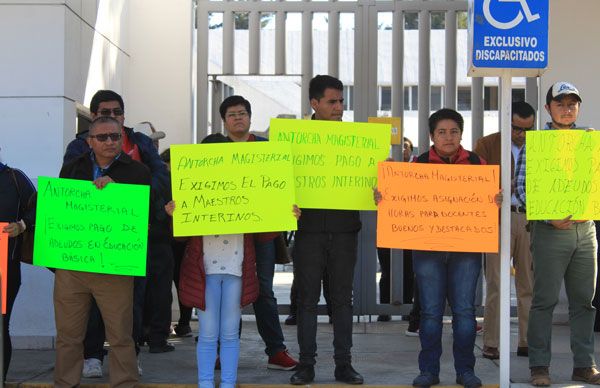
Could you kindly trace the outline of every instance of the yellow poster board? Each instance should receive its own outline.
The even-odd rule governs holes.
[[[185,145],[175,145],[171,146],[172,188],[176,208],[173,218],[174,236],[190,236],[297,230],[297,222],[291,210],[295,201],[291,148],[289,144],[268,142],[244,142],[242,143],[228,143]]]
[[[595,131],[588,132],[584,130],[543,130],[539,131],[528,131],[526,137],[526,200],[527,220],[559,220],[571,215],[573,220],[589,220],[600,219],[600,133]]]
[[[377,247],[438,251],[471,252],[498,252],[498,208],[494,201],[499,185],[499,166],[487,165],[455,165],[395,162],[384,162],[379,164],[379,190],[382,196],[377,215]]]
[[[403,144],[403,130],[401,124],[401,117],[368,117],[368,123],[382,123],[391,125],[391,145],[398,145]]]
[[[355,123],[332,121],[279,119],[271,119],[270,128],[270,141],[287,143],[292,145],[295,182],[297,203],[300,208],[356,210],[376,210],[372,196],[372,188],[377,185],[377,163],[386,159],[389,155],[390,143],[390,124]]]

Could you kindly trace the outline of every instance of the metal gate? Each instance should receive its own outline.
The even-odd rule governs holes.
[[[378,13],[392,13],[391,68],[391,115],[397,117],[404,117],[405,15],[409,13],[418,13],[418,138],[421,151],[429,146],[428,116],[431,110],[430,94],[431,86],[431,16],[433,12],[444,14],[445,50],[434,55],[445,55],[445,74],[443,99],[445,107],[457,109],[457,13],[467,11],[467,0],[425,0],[285,1],[263,1],[259,0],[239,1],[213,1],[199,0],[197,6],[197,137],[198,141],[210,132],[220,132],[219,102],[227,93],[213,81],[223,76],[300,76],[301,113],[304,117],[311,113],[308,97],[308,84],[313,75],[313,41],[312,20],[315,13],[326,13],[328,17],[328,33],[327,73],[338,77],[341,67],[339,54],[340,42],[340,14],[354,14],[353,96],[350,108],[354,113],[354,121],[367,121],[368,116],[378,116]],[[359,241],[359,260],[356,266],[354,285],[354,310],[356,315],[407,314],[411,305],[402,304],[402,286],[403,266],[402,251],[394,250],[392,254],[392,285],[390,305],[378,305],[376,279],[377,265],[375,244],[376,216],[375,212],[362,212],[363,227]],[[300,72],[291,74],[286,67],[286,17],[288,13],[301,13],[301,38]],[[260,21],[263,14],[274,15],[275,30],[274,57],[274,71],[267,73],[261,72],[260,57]],[[209,74],[209,17],[215,13],[222,13],[222,72]],[[235,74],[235,14],[246,14],[248,34],[248,72],[243,74]],[[483,135],[484,109],[484,89],[483,78],[473,78],[471,86],[472,138],[477,139]],[[527,81],[527,96],[538,98],[535,83]],[[393,149],[396,158],[400,157],[403,149]]]

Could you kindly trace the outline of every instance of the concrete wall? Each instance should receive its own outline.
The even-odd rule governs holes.
[[[0,44],[3,54],[0,63],[0,156],[4,162],[21,169],[36,182],[38,176],[57,176],[66,144],[74,137],[76,125],[76,102],[84,102],[87,87],[109,87],[119,90],[123,89],[123,80],[127,73],[128,59],[124,22],[127,17],[127,2],[123,0],[76,0],[60,1],[42,0],[17,2],[0,0]],[[52,297],[53,275],[46,269],[22,264],[23,275],[22,284],[14,309],[11,325],[14,346],[20,348],[52,347],[55,330]]]
[[[127,80],[126,121],[130,125],[143,121],[151,121],[156,129],[166,133],[166,138],[160,141],[160,150],[166,149],[170,144],[192,143],[192,68],[192,0],[184,0],[167,1],[161,0],[130,0],[129,5],[130,14],[129,23],[130,52],[131,56],[130,67],[131,71]]]
[[[19,2],[0,0],[0,46],[4,52],[0,65],[0,158],[10,165],[20,168],[37,183],[37,176],[57,176],[66,144],[73,139],[76,129],[76,102],[88,106],[92,96],[98,89],[112,89],[123,95],[126,107],[126,124],[133,126],[140,121],[150,121],[169,135],[161,145],[190,142],[192,138],[191,63],[192,9],[191,0],[164,1],[122,0],[24,0]],[[11,326],[14,345],[18,348],[52,347],[55,333],[52,296],[53,276],[48,270],[23,264],[22,286],[15,305]]]
[[[543,108],[546,92],[553,83],[559,81],[568,81],[574,84],[579,90],[583,99],[578,123],[600,129],[600,110],[596,107],[600,106],[600,78],[597,73],[600,68],[600,47],[596,38],[600,35],[600,26],[597,19],[600,12],[600,3],[596,0],[579,0],[575,2],[570,0],[550,0],[550,15],[549,38],[550,42],[548,70],[541,77],[540,96],[540,108],[542,123],[548,121],[549,117]]]

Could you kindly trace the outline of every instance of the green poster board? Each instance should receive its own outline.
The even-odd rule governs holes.
[[[526,201],[527,219],[532,220],[559,220],[571,215],[573,220],[589,220],[600,219],[600,133],[593,131],[588,132],[584,130],[544,130],[528,132],[526,140]]]
[[[149,209],[149,186],[110,183],[100,191],[89,181],[43,177],[39,177],[35,235],[34,244],[34,265],[71,270],[119,275],[146,276],[146,267]]]
[[[376,210],[373,198],[373,189],[377,184],[377,162],[386,160],[390,151],[390,124],[368,123],[356,123],[332,121],[279,119],[271,119],[270,130],[270,141],[290,143],[292,147],[297,203],[302,208],[336,209],[347,210]]]
[[[188,236],[297,230],[297,223],[292,211],[295,198],[291,149],[288,144],[265,142],[241,142],[236,143],[201,144],[191,145],[172,145],[171,150],[171,171],[173,195],[176,205],[173,221],[174,236]]]

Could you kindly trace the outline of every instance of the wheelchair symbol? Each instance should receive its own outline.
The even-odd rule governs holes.
[[[540,18],[540,14],[532,14],[528,6],[527,0],[496,0],[499,2],[515,2],[520,3],[522,10],[520,10],[513,20],[506,22],[500,22],[494,18],[490,11],[490,6],[491,0],[484,0],[483,7],[483,12],[486,19],[491,25],[498,29],[502,29],[504,30],[511,29],[518,25],[523,19],[523,11],[525,14],[525,16],[528,22],[532,22]]]

